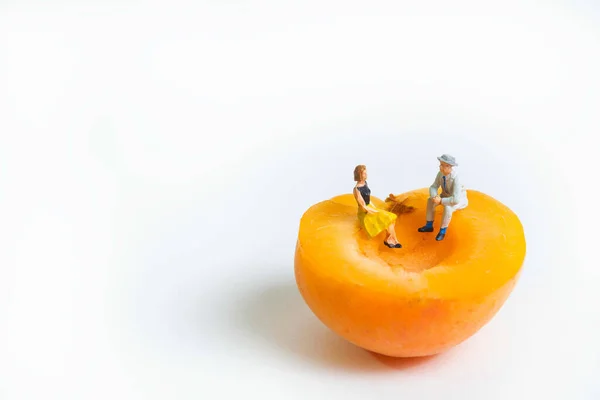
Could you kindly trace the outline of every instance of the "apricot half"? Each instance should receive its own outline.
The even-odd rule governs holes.
[[[469,206],[454,213],[444,241],[435,241],[443,207],[436,207],[434,233],[420,233],[416,229],[424,224],[428,188],[407,192],[385,202],[373,196],[371,200],[376,207],[392,211],[402,205],[396,224],[397,237],[404,248],[392,250],[383,244],[384,234],[370,240],[358,223],[356,202],[351,194],[344,194],[316,204],[309,208],[301,218],[295,254],[295,277],[300,292],[312,312],[329,328],[350,342],[372,352],[395,357],[425,356],[440,353],[466,340],[492,319],[509,296],[520,274],[525,256],[526,247],[523,227],[516,214],[500,202],[485,194],[474,190],[468,190]]]

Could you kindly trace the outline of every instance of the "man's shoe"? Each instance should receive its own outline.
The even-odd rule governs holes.
[[[444,239],[445,237],[445,233],[438,233],[438,235],[436,237],[436,241],[440,241]]]
[[[434,230],[434,228],[433,227],[429,227],[426,225],[419,228],[418,227],[418,232],[433,232]]]

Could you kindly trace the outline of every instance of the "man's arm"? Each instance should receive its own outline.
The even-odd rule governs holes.
[[[430,197],[433,198],[437,196],[438,194],[438,190],[441,184],[440,181],[441,172],[438,172],[434,181],[430,187],[429,190]]]

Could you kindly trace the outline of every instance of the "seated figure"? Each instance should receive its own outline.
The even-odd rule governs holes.
[[[397,218],[396,214],[384,210],[378,209],[371,203],[370,198],[371,191],[366,182],[367,176],[366,165],[357,165],[354,171],[354,179],[357,183],[353,190],[353,193],[358,206],[358,218],[362,227],[366,232],[370,238],[374,237],[386,230],[388,234],[384,244],[390,248],[402,248],[402,246],[398,241],[395,231],[395,223]]]
[[[465,188],[461,183],[457,172],[454,167],[459,166],[453,156],[444,153],[441,157],[437,157],[440,162],[439,171],[429,189],[430,196],[427,201],[426,218],[426,224],[418,229],[419,232],[433,232],[434,212],[434,208],[439,205],[444,206],[442,217],[441,227],[439,232],[436,237],[437,242],[444,239],[454,211],[467,207],[468,203],[467,193]],[[438,190],[441,186],[442,190],[438,195]]]

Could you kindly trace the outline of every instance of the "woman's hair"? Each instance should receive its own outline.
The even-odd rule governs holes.
[[[362,172],[366,169],[366,166],[364,165],[357,165],[354,170],[354,180],[356,181],[360,181]]]

